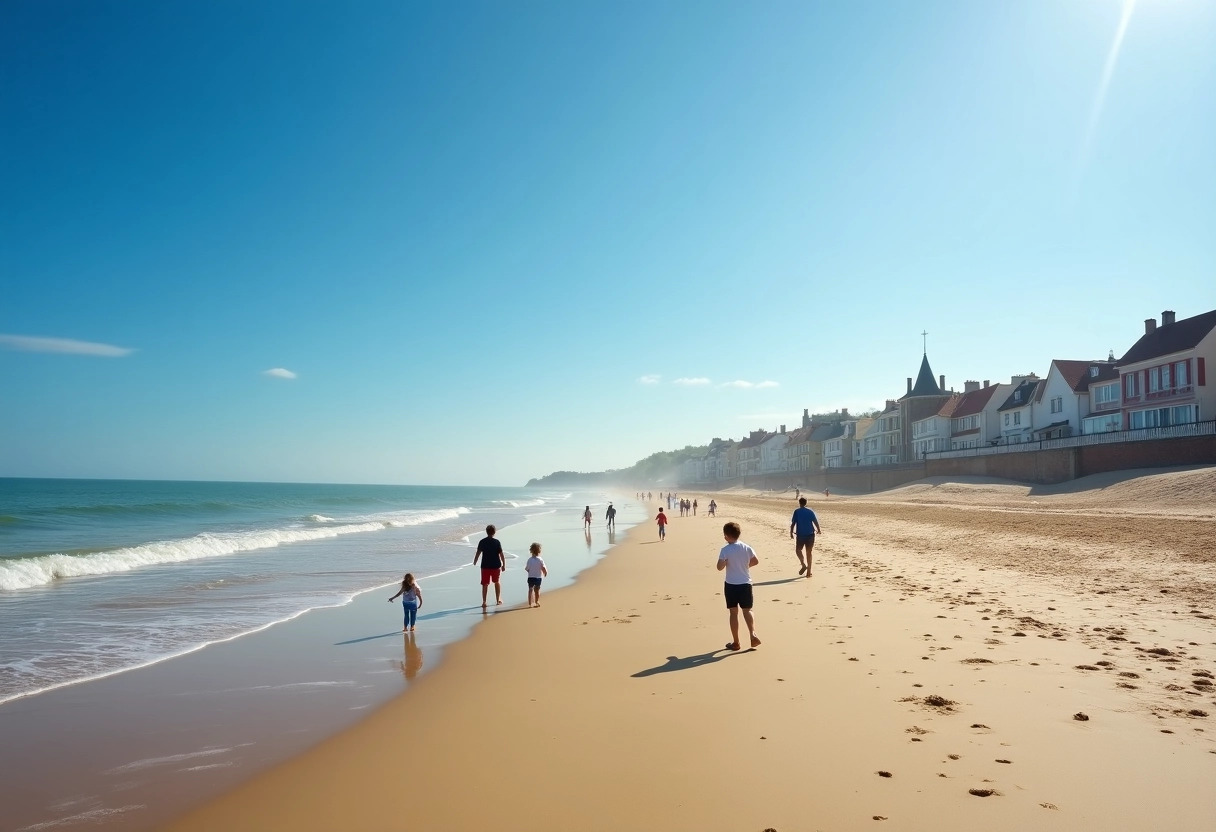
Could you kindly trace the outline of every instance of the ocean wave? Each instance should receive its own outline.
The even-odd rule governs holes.
[[[305,522],[320,523],[328,523],[335,522],[334,518],[333,518],[318,514],[312,514],[304,518]]]
[[[470,509],[461,508],[397,513],[371,517],[351,523],[310,528],[282,528],[242,532],[204,533],[188,538],[158,541],[134,546],[84,554],[57,553],[0,560],[0,590],[17,590],[46,585],[63,578],[95,576],[125,572],[145,567],[216,557],[351,534],[418,525],[459,517]]]
[[[495,504],[504,505],[514,508],[532,507],[544,505],[545,499],[530,499],[528,500],[497,500],[491,501]]]

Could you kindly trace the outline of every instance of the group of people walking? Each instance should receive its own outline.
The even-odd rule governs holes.
[[[716,566],[724,575],[723,593],[728,610],[731,639],[724,648],[737,652],[742,646],[739,634],[740,609],[753,648],[762,644],[756,632],[753,610],[754,602],[750,569],[760,562],[753,548],[741,541],[741,526],[735,522],[728,522],[722,527],[725,544],[720,550]],[[480,562],[481,608],[487,608],[489,586],[493,584],[496,605],[502,605],[501,576],[506,567],[505,553],[496,536],[496,526],[486,526],[486,536],[479,541],[473,559],[475,567]],[[795,553],[800,565],[799,574],[811,578],[815,538],[822,530],[816,513],[807,506],[807,499],[799,495],[797,508],[791,517],[789,535],[795,542]],[[412,573],[406,573],[397,593],[389,598],[390,603],[401,597],[404,613],[404,632],[411,633],[415,630],[417,614],[423,603],[422,590]],[[541,544],[534,542],[529,548],[530,555],[524,568],[527,578],[529,608],[539,607],[542,579],[549,574],[541,554]],[[665,541],[668,519],[664,509],[660,506],[656,519],[660,541]],[[697,500],[683,500],[679,501],[681,517],[690,511],[695,516]],[[616,511],[609,502],[606,519],[610,528],[614,528]],[[592,516],[589,504],[584,511],[585,526],[589,529]],[[708,515],[716,515],[717,503],[712,498],[708,505]]]
[[[492,523],[485,528],[486,536],[479,541],[472,561],[475,567],[480,562],[481,609],[487,609],[489,587],[493,585],[496,605],[502,605],[501,575],[506,568],[506,557],[501,543],[496,537],[496,527]],[[401,597],[404,614],[404,632],[411,632],[415,630],[417,614],[423,603],[422,591],[412,573],[405,573],[398,593],[389,598],[389,603]],[[528,590],[528,608],[540,607],[540,595],[543,578],[548,576],[547,567],[541,555],[542,548],[540,543],[534,541],[529,548],[530,556],[524,566]]]

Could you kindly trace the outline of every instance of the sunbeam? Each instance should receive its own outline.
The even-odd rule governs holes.
[[[1137,0],[1124,0],[1121,16],[1117,30],[1106,59],[1101,79],[1091,110],[1083,142],[1080,167],[1082,173],[1088,164],[1093,139],[1104,108],[1105,101],[1131,17]]]

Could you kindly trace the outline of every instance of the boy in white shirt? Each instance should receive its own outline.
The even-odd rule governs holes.
[[[541,544],[533,542],[529,548],[531,555],[526,563],[525,570],[527,575],[528,593],[528,606],[532,608],[534,600],[536,608],[540,606],[539,599],[542,577],[547,576],[547,569],[542,558],[540,556]]]
[[[752,612],[753,602],[752,586],[749,569],[760,562],[750,546],[739,541],[741,529],[737,522],[727,522],[723,528],[724,538],[727,542],[720,552],[716,567],[718,571],[725,571],[724,595],[728,609],[732,640],[725,648],[736,652],[740,648],[738,614],[740,606],[749,632],[751,647],[758,647],[761,643],[755,632],[754,620]]]

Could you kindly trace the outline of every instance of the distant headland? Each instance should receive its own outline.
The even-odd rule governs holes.
[[[677,480],[682,466],[688,460],[700,458],[707,452],[708,446],[690,446],[680,450],[656,452],[627,468],[594,472],[557,471],[542,477],[530,479],[524,487],[596,487],[610,485],[644,485],[655,486]]]

